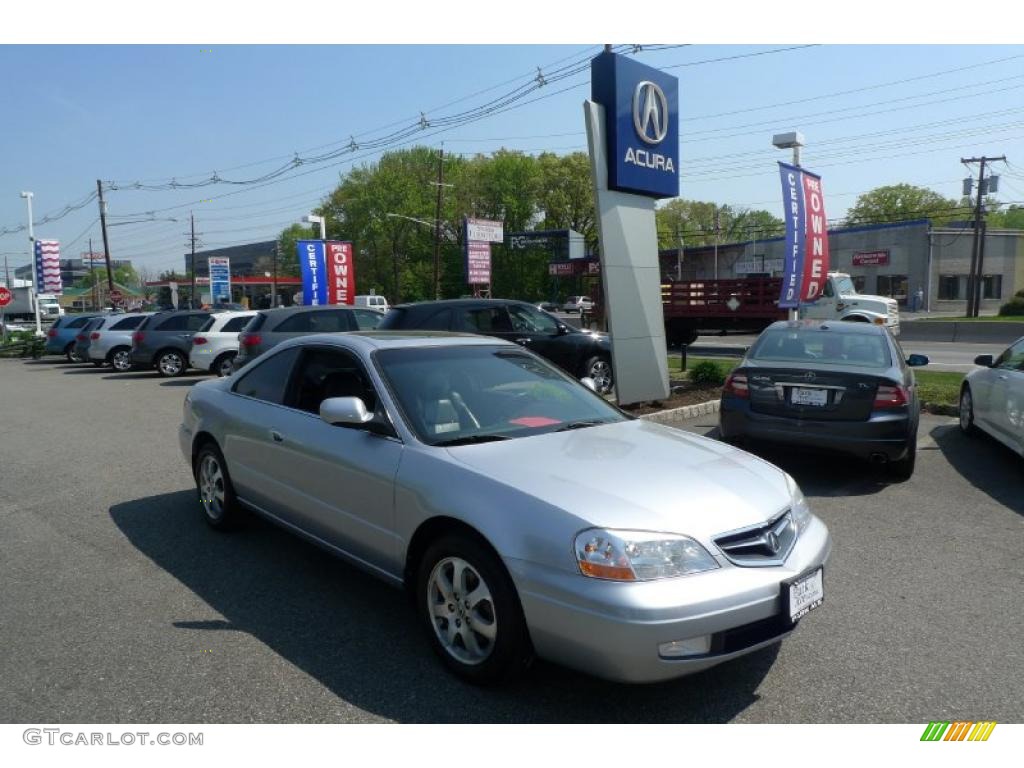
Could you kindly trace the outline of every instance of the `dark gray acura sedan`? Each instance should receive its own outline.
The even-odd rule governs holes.
[[[884,326],[838,321],[779,321],[766,329],[726,380],[721,400],[720,431],[725,441],[749,445],[756,441],[772,442],[853,455],[886,467],[896,477],[907,480],[914,471],[920,407],[914,374],[909,367],[927,365],[928,357],[914,354],[905,359],[900,346]]]
[[[641,682],[670,679],[710,667],[782,640],[824,599],[824,568],[832,546],[827,527],[812,514],[796,482],[779,468],[721,442],[628,416],[568,374],[514,343],[478,336],[415,332],[367,332],[305,336],[284,342],[228,378],[198,383],[186,397],[179,444],[195,475],[203,517],[215,528],[230,527],[244,510],[256,512],[410,593],[432,647],[451,670],[474,682],[496,682],[516,676],[534,655],[615,680]]]

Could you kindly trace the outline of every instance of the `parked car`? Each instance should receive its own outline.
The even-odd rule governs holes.
[[[384,296],[371,294],[372,295],[357,295],[354,299],[354,306],[374,309],[383,313],[387,312],[389,308],[389,304]]]
[[[982,431],[1024,457],[1024,336],[994,359],[989,354],[976,357],[974,362],[978,367],[967,374],[961,388],[959,417],[961,430],[970,435]]]
[[[409,593],[429,642],[447,668],[476,683],[514,679],[534,655],[612,680],[638,682],[664,680],[700,671],[782,640],[823,600],[823,569],[832,547],[827,527],[811,512],[796,482],[782,470],[726,444],[626,415],[582,384],[527,350],[489,337],[375,332],[308,336],[284,343],[230,378],[200,382],[187,393],[179,437],[181,451],[194,472],[203,517],[216,529],[239,524],[244,510],[255,511]]]
[[[91,344],[91,335],[92,331],[103,323],[103,316],[91,318],[88,322],[75,337],[75,343],[73,349],[73,355],[78,362],[89,362],[89,351]]]
[[[155,368],[161,376],[170,377],[180,376],[187,370],[192,344],[192,338],[211,316],[211,312],[202,310],[184,310],[151,315],[143,321],[133,335],[130,359],[133,367]]]
[[[593,300],[588,296],[569,296],[561,309],[566,312],[570,312],[581,313],[585,311],[592,311],[594,304]]]
[[[543,301],[533,305],[538,309],[547,312],[557,312],[562,310],[561,305],[555,302]]]
[[[384,317],[379,311],[363,308],[327,305],[323,306],[298,306],[261,310],[252,318],[239,336],[239,351],[233,362],[233,370],[237,370],[282,342],[298,336],[320,333],[332,333],[375,329]]]
[[[132,334],[151,313],[112,313],[98,318],[99,324],[89,329],[90,337],[90,344],[88,348],[88,358],[95,366],[111,365],[115,371],[124,372],[132,368],[131,358]]]
[[[912,367],[928,364],[926,355],[911,355],[906,360],[900,347],[885,326],[837,321],[779,321],[766,328],[727,379],[722,393],[719,424],[722,437],[731,442],[750,444],[762,441],[840,452],[883,465],[895,476],[906,480],[914,472],[920,405]]]
[[[69,362],[79,362],[74,353],[74,346],[77,336],[91,319],[99,315],[99,313],[85,313],[83,314],[67,314],[57,318],[47,332],[46,342],[44,348],[44,354],[51,355],[64,355]]]
[[[191,367],[214,373],[219,376],[231,375],[233,361],[239,350],[239,334],[256,313],[251,311],[221,312],[211,316],[191,340],[193,344],[188,361]]]
[[[547,313],[525,302],[497,299],[460,299],[397,305],[391,309],[380,326],[380,330],[436,330],[483,334],[514,342],[530,349],[558,365],[569,374],[578,378],[588,377],[594,381],[599,393],[606,394],[612,391],[614,383],[611,361],[611,343],[607,334],[573,328]]]

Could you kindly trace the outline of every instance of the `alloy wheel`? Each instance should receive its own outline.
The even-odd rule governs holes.
[[[130,370],[131,366],[130,351],[121,349],[114,352],[111,357],[111,363],[113,368],[117,371],[123,372]]]
[[[602,394],[606,394],[612,390],[612,372],[610,363],[604,359],[597,359],[591,365],[588,372],[588,376],[594,381],[598,392]]]
[[[459,662],[470,665],[480,664],[492,654],[497,636],[497,620],[494,603],[490,589],[476,568],[464,559],[457,557],[445,557],[434,566],[427,584],[427,611],[436,636],[446,652]]]
[[[233,358],[230,356],[226,356],[219,362],[216,373],[221,377],[226,377],[231,375],[232,371]]]
[[[225,515],[225,487],[224,476],[218,461],[214,455],[208,453],[202,457],[199,469],[199,479],[200,500],[206,515],[213,521],[220,521]]]
[[[965,388],[961,394],[959,412],[959,421],[961,429],[966,432],[971,430],[973,417],[973,409],[972,396],[970,390]]]
[[[165,353],[159,360],[159,371],[166,376],[177,376],[183,371],[183,361],[181,357],[178,353]]]

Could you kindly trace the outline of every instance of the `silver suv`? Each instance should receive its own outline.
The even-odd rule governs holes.
[[[89,329],[90,341],[88,348],[88,358],[95,366],[110,365],[117,371],[128,371],[131,367],[131,356],[132,334],[146,318],[153,313],[131,313],[129,314],[112,314],[97,318],[98,324]]]

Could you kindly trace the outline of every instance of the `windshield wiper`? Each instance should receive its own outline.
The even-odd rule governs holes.
[[[610,423],[604,420],[579,420],[577,421],[570,422],[552,431],[561,432],[596,426],[608,423]]]
[[[477,434],[454,438],[433,443],[434,447],[447,447],[507,440],[511,438],[503,435],[491,434]]]

